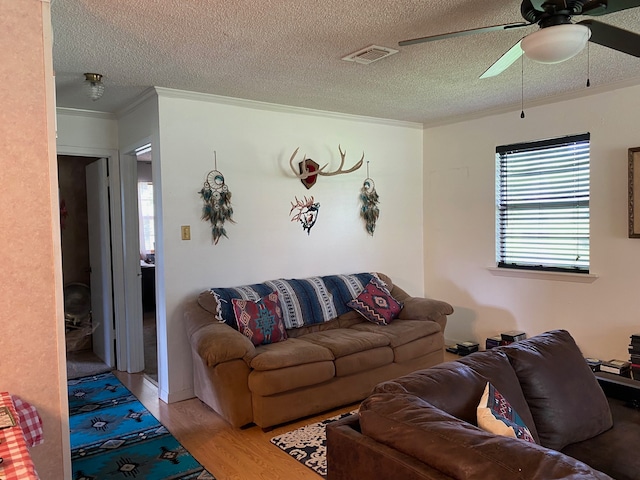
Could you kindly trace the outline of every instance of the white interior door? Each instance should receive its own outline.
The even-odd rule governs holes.
[[[125,336],[126,340],[126,372],[135,373],[144,371],[143,325],[141,271],[139,236],[138,196],[137,183],[137,165],[136,156],[126,155],[124,159],[120,164],[123,212],[124,273],[124,279],[126,314]]]
[[[109,203],[107,161],[104,157],[86,166],[87,203],[90,265],[90,276],[93,340],[93,352],[110,367],[115,367],[115,351],[114,340],[115,336],[113,314],[112,291],[111,236],[109,218]]]

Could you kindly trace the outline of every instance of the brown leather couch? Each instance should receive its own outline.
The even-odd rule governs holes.
[[[327,454],[328,480],[367,479],[497,479],[605,479],[630,480],[640,478],[640,456],[637,452],[640,435],[640,412],[619,399],[606,397],[569,332],[556,330],[511,345],[473,354],[380,384],[362,404],[359,413],[327,426]],[[530,430],[537,444],[491,434],[476,426],[476,409],[487,381],[491,382],[511,404]]]
[[[443,362],[443,334],[447,318],[454,310],[448,303],[432,299],[413,297],[394,284],[387,275],[377,274],[386,284],[393,297],[405,304],[398,318],[384,327],[363,319],[356,311],[351,311],[323,324],[287,329],[288,340],[255,347],[250,340],[237,330],[215,319],[218,304],[210,291],[203,292],[185,307],[185,324],[192,351],[194,370],[194,389],[196,396],[237,428],[254,422],[262,429],[360,401],[368,395],[377,383]]]

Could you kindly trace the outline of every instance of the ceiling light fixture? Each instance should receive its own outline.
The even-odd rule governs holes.
[[[550,64],[559,63],[569,59],[581,52],[587,43],[591,35],[591,31],[587,26],[576,24],[562,24],[543,28],[533,33],[526,36],[521,43],[521,47],[527,57],[536,62]]]
[[[88,97],[95,101],[101,98],[104,92],[104,85],[102,82],[102,75],[95,73],[84,73],[85,79],[84,83],[83,88]]]

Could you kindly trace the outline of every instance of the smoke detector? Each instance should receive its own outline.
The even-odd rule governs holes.
[[[342,58],[342,60],[355,62],[362,64],[369,64],[387,57],[396,53],[399,51],[391,48],[374,45],[371,45],[360,50]]]

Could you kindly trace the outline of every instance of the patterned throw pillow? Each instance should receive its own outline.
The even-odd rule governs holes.
[[[258,345],[274,343],[287,339],[287,337],[277,292],[273,292],[256,301],[238,299],[232,299],[234,313],[238,327],[238,330],[250,339],[254,345]]]
[[[491,383],[487,382],[483,395],[477,408],[477,416],[478,426],[485,431],[498,435],[516,438],[529,442],[535,443],[534,439],[526,425],[509,403]]]
[[[362,292],[354,299],[348,302],[347,305],[371,322],[381,325],[387,325],[398,316],[403,307],[403,304],[394,299],[382,281],[373,277]]]

